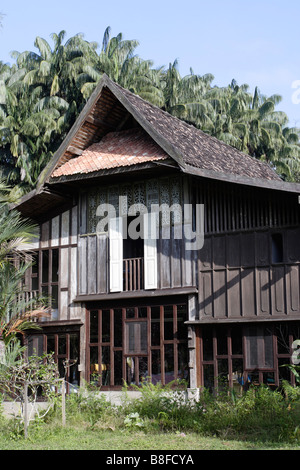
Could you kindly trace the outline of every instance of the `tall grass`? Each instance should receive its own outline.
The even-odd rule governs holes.
[[[265,386],[251,388],[238,397],[231,389],[213,395],[206,390],[202,391],[199,400],[187,399],[182,390],[167,390],[160,386],[145,383],[141,388],[141,398],[130,401],[124,409],[128,413],[138,413],[139,417],[144,420],[149,430],[184,431],[196,432],[204,435],[223,436],[228,438],[261,439],[271,441],[285,441],[296,440],[300,437],[298,431],[300,427],[300,389],[288,388],[287,383],[284,391],[273,391]]]
[[[84,427],[92,431],[105,430],[129,432],[142,431],[146,434],[152,434],[164,432],[196,433],[200,436],[210,436],[259,442],[276,442],[300,444],[300,388],[294,388],[285,383],[282,391],[272,391],[265,386],[250,389],[239,396],[229,390],[213,395],[206,390],[201,391],[199,399],[188,399],[186,389],[183,384],[171,384],[167,387],[144,382],[139,389],[140,397],[131,399],[128,388],[124,388],[122,405],[116,406],[107,401],[104,395],[93,392],[85,392],[68,396],[66,403],[67,424],[78,429]],[[58,398],[52,411],[45,419],[44,423],[53,429],[54,425],[60,426],[61,420],[61,404]]]

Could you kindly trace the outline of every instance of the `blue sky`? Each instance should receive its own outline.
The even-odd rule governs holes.
[[[300,125],[300,103],[293,102],[292,97],[300,87],[299,83],[296,90],[292,88],[292,83],[300,79],[300,59],[299,55],[300,37],[300,0],[212,0],[152,0],[148,2],[141,0],[114,0],[110,2],[101,0],[52,0],[46,3],[39,0],[11,0],[0,3],[0,10],[4,15],[0,32],[0,60],[11,63],[10,51],[35,50],[34,41],[36,36],[43,36],[52,46],[51,33],[66,30],[66,39],[80,32],[84,34],[85,40],[101,42],[106,27],[110,25],[112,36],[122,32],[124,39],[137,39],[140,44],[136,51],[138,55],[144,59],[152,59],[155,66],[167,65],[178,58],[181,76],[188,74],[191,66],[197,74],[211,73],[215,76],[214,85],[227,86],[233,78],[237,80],[238,84],[247,83],[252,91],[256,85],[265,95],[282,94],[283,100],[276,109],[286,112],[290,120],[290,125]]]

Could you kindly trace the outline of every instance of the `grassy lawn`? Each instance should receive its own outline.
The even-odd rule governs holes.
[[[205,437],[195,433],[161,433],[149,434],[142,432],[129,432],[81,429],[56,427],[55,429],[47,429],[31,430],[27,439],[21,436],[16,438],[11,435],[6,435],[2,433],[0,437],[0,450],[106,450],[168,450],[172,451],[183,450],[286,450],[300,450],[300,445],[295,445],[280,443],[269,443],[233,440],[218,437]]]
[[[183,450],[193,451],[216,450],[300,450],[300,445],[281,442],[271,442],[253,439],[243,440],[228,438],[225,431],[224,437],[204,436],[198,433],[180,432],[149,432],[119,429],[115,430],[100,429],[94,428],[89,425],[71,426],[64,426],[41,423],[29,426],[29,432],[26,440],[22,434],[8,428],[0,433],[0,450],[77,450],[98,450],[109,451],[134,450],[139,451],[148,450],[168,450],[172,451]]]

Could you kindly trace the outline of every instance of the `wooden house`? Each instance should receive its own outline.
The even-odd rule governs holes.
[[[42,330],[33,331],[27,336],[28,352],[54,351],[61,375],[66,372],[68,382],[76,387],[82,379],[99,383],[104,391],[121,388],[124,380],[129,384],[139,384],[144,376],[165,384],[176,378],[186,378],[191,388],[204,387],[213,388],[222,382],[231,386],[262,382],[277,387],[283,379],[293,380],[284,364],[291,362],[292,342],[300,336],[299,268],[300,256],[299,185],[282,181],[268,165],[242,153],[163,111],[114,83],[104,76],[64,141],[40,177],[37,189],[23,198],[18,206],[19,212],[39,223],[40,233],[29,248],[34,251],[36,263],[26,276],[26,287],[31,296],[40,293],[51,297],[52,318],[41,321]],[[130,227],[137,236],[128,236]],[[156,236],[146,236],[150,228]]]

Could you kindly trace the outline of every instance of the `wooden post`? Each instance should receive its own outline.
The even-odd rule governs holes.
[[[65,426],[66,424],[66,418],[65,401],[65,393],[66,395],[65,379],[63,379],[62,382],[62,425]]]
[[[24,436],[26,440],[28,436],[28,383],[29,382],[25,381],[24,386]]]

